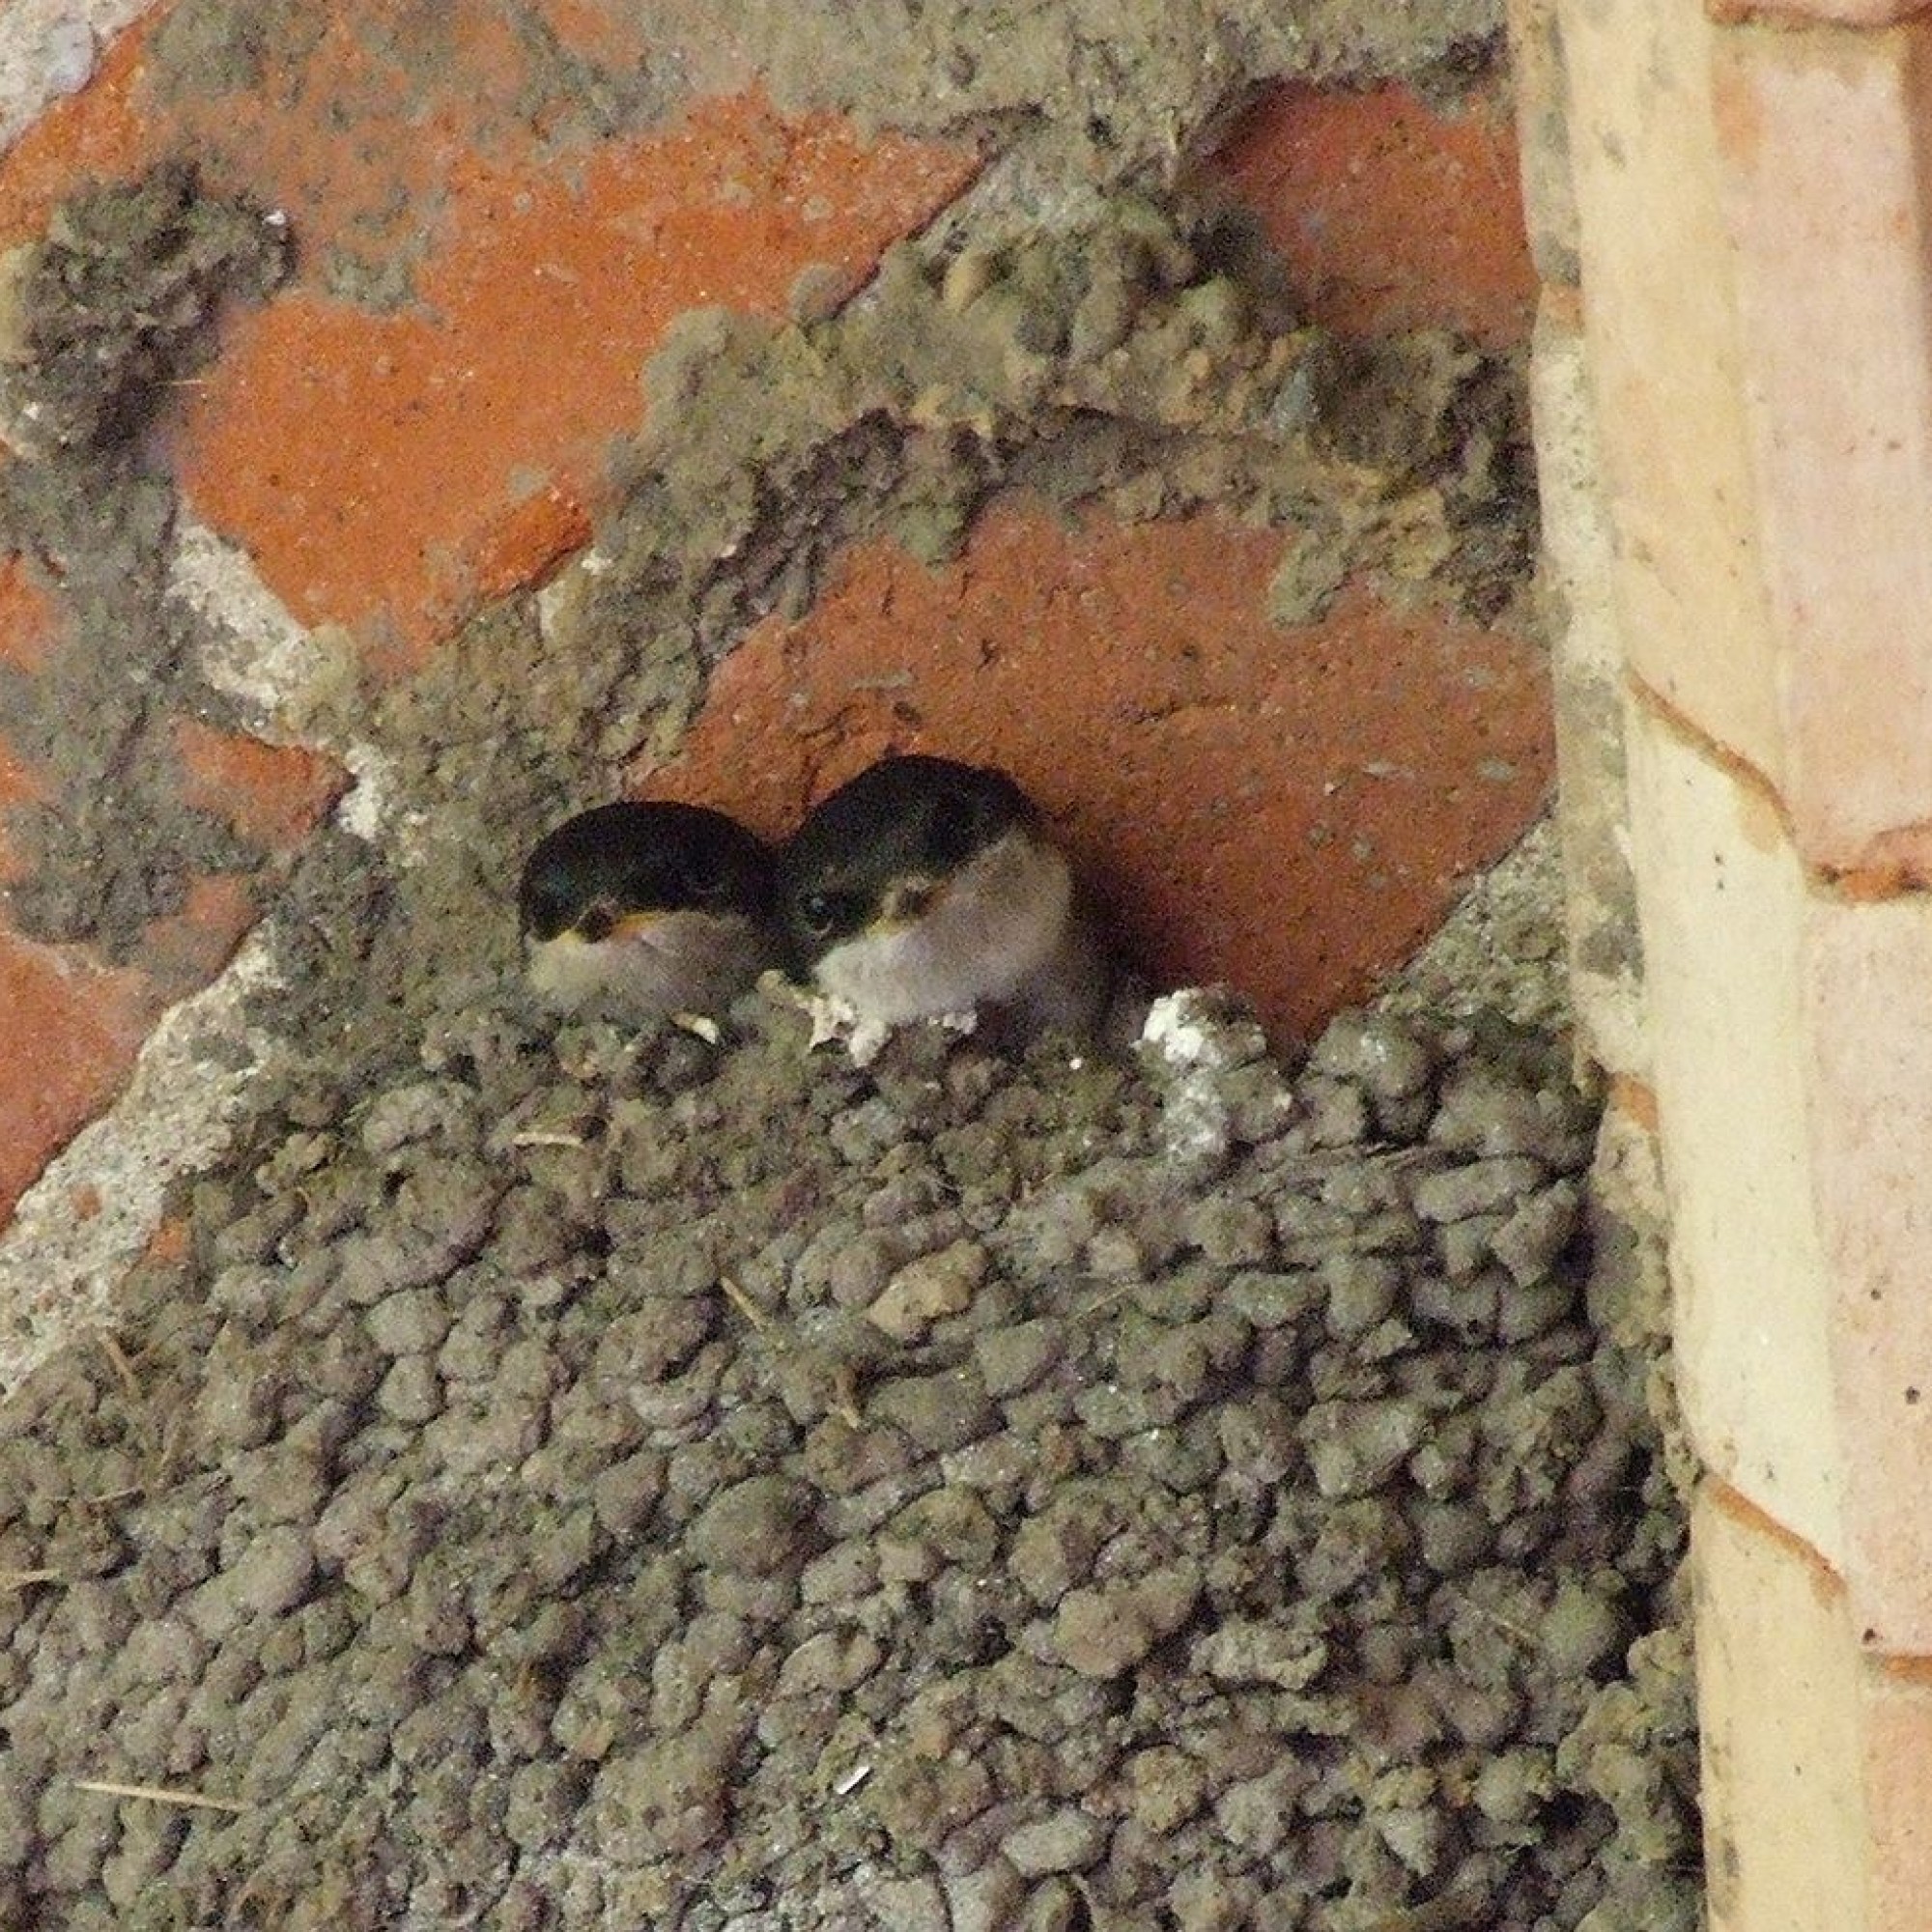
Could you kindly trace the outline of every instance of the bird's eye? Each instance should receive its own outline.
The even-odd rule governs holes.
[[[608,938],[616,925],[616,911],[606,901],[598,900],[585,909],[577,922],[577,932],[583,941],[594,944]]]
[[[797,916],[803,928],[813,937],[823,937],[835,930],[849,908],[844,895],[824,892],[810,892],[801,895],[796,904]]]
[[[934,801],[927,815],[924,838],[925,854],[930,861],[944,867],[959,865],[982,843],[981,813],[978,802],[964,794],[949,791]]]

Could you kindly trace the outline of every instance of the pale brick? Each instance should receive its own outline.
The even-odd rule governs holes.
[[[1571,74],[1570,139],[1576,176],[1592,384],[1603,440],[1605,481],[1617,550],[1617,589],[1630,661],[1641,676],[1703,730],[1778,781],[1782,771],[1777,670],[1760,559],[1728,246],[1718,203],[1718,160],[1710,112],[1711,24],[1686,0],[1564,0],[1558,20]]]
[[[1738,30],[1717,38],[1714,103],[1743,339],[1764,561],[1784,665],[1786,793],[1801,848],[1814,864],[1896,866],[1922,878],[1932,875],[1932,732],[1924,727],[1932,691],[1932,312],[1924,288],[1932,230],[1926,166],[1932,118],[1932,22],[1886,32]]]
[[[1764,798],[1640,705],[1630,716],[1632,811],[1661,1136],[1669,1207],[1679,1379],[1691,1435],[1706,1464],[1835,1562],[1842,1556],[1840,1476],[1830,1356],[1831,1287],[1815,1214],[1805,1104],[1802,944],[1807,894],[1797,859]]]
[[[1692,1544],[1709,1915],[1713,1932],[1900,1932],[1914,1919],[1879,1920],[1864,1910],[1865,1819],[1861,1753],[1859,1658],[1841,1587],[1813,1554],[1714,1485],[1706,1485],[1694,1507]]]
[[[1863,1719],[1865,1785],[1871,1846],[1867,1880],[1871,1926],[1889,1932],[1924,1926],[1932,1894],[1932,1814],[1925,1798],[1932,1785],[1932,1659],[1920,1657],[1900,1662],[1869,1659],[1864,1672]]]
[[[1932,901],[1914,895],[1867,905],[1818,898],[1806,923],[1804,1022],[1810,1040],[1809,1120],[1823,1242],[1837,1294],[1832,1333],[1840,1443],[1847,1472],[1845,1566],[1855,1615],[1867,1645],[1890,1652],[1932,1653],[1932,1513],[1926,1509],[1925,1473],[1932,1468],[1932,1300],[1925,1292],[1927,1259],[1932,1252]]]
[[[1808,23],[1832,23],[1860,28],[1885,27],[1927,13],[1929,0],[1765,0],[1765,4],[1752,6],[1746,0],[1707,0],[1713,18],[1725,19],[1758,18],[1775,25],[1803,25]]]

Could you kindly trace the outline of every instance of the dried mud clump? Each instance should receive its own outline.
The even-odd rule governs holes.
[[[185,798],[176,727],[183,713],[220,725],[231,712],[195,670],[192,617],[165,593],[177,501],[150,436],[209,347],[223,303],[265,297],[284,275],[289,240],[283,227],[250,205],[203,192],[190,166],[167,162],[130,184],[89,190],[60,205],[42,239],[14,249],[0,265],[0,440],[23,460],[0,464],[0,560],[17,556],[31,577],[57,590],[62,620],[43,659],[31,668],[0,663],[0,707],[14,750],[49,779],[48,794],[14,803],[5,813],[7,836],[24,870],[8,884],[9,920],[28,938],[89,943],[117,965],[143,952],[157,923],[184,912],[191,879],[255,871],[263,858],[222,816]]]
[[[952,556],[982,506],[1000,491],[1025,491],[1066,508],[1094,503],[1126,522],[1179,516],[1211,505],[1223,516],[1300,529],[1271,597],[1280,622],[1315,621],[1352,576],[1390,600],[1490,622],[1522,591],[1531,554],[1536,502],[1520,381],[1512,366],[1444,330],[1423,330],[1363,348],[1300,322],[1275,270],[1234,220],[1205,202],[1122,193],[1048,213],[1024,200],[950,215],[925,236],[889,250],[864,297],[823,313],[809,274],[794,291],[789,324],[702,310],[679,320],[648,371],[654,409],[616,510],[599,527],[594,573],[561,596],[561,639],[684,633],[698,663],[715,662],[766,611],[809,609],[824,560],[853,539],[884,532],[928,563]]]
[[[286,222],[242,203],[200,194],[193,167],[171,160],[130,184],[101,187],[74,196],[56,209],[44,239],[15,250],[6,266],[13,325],[0,369],[0,438],[24,458],[124,444],[143,428],[209,344],[209,327],[220,303],[231,297],[264,298],[286,273],[289,244]]]
[[[1681,1530],[1644,1403],[1645,1361],[1595,1328],[1579,1185],[1595,1129],[1548,1041],[1478,1024],[1433,1032],[1347,1015],[1290,1078],[1240,1015],[1184,994],[1160,1003],[1135,1058],[1004,1062],[946,1035],[907,1034],[867,1070],[806,1049],[801,1016],[754,996],[719,1047],[681,1032],[538,1027],[515,1005],[479,1006],[430,1024],[412,1066],[359,1090],[313,1074],[227,1179],[201,1185],[185,1256],[136,1276],[114,1333],[55,1357],[0,1416],[0,1921],[26,1926],[980,1927],[1690,1928],[1696,1918],[1688,1672],[1666,1616]],[[88,1779],[161,1786],[172,1800],[105,1797]]]

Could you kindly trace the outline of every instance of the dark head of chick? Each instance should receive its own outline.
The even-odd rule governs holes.
[[[680,1011],[718,1012],[774,960],[774,856],[758,838],[727,814],[707,808],[672,802],[624,801],[584,810],[554,828],[530,852],[520,882],[519,908],[530,983],[557,1006],[633,1017]]]
[[[1017,1019],[1027,1031],[1055,1026],[1079,1030],[1091,1025],[1104,997],[1107,970],[1066,860],[1051,838],[1041,814],[1012,779],[999,770],[925,754],[896,754],[878,761],[815,806],[780,856],[780,901],[792,970],[865,1022],[886,1025],[935,1014],[992,1009]]]

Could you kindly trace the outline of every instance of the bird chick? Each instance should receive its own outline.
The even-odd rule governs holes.
[[[716,1013],[750,984],[777,953],[772,935],[773,858],[766,845],[734,820],[711,809],[670,802],[618,802],[581,812],[553,830],[532,850],[522,872],[519,905],[529,982],[551,1004],[628,1020],[679,1012]]]
[[[794,970],[863,1028],[877,1030],[916,1018],[986,1009],[1024,1038],[1050,1028],[1083,1033],[1095,1023],[1107,992],[1108,967],[1065,858],[1050,840],[1037,808],[1006,774],[938,756],[887,756],[816,805],[780,856],[780,903]]]

